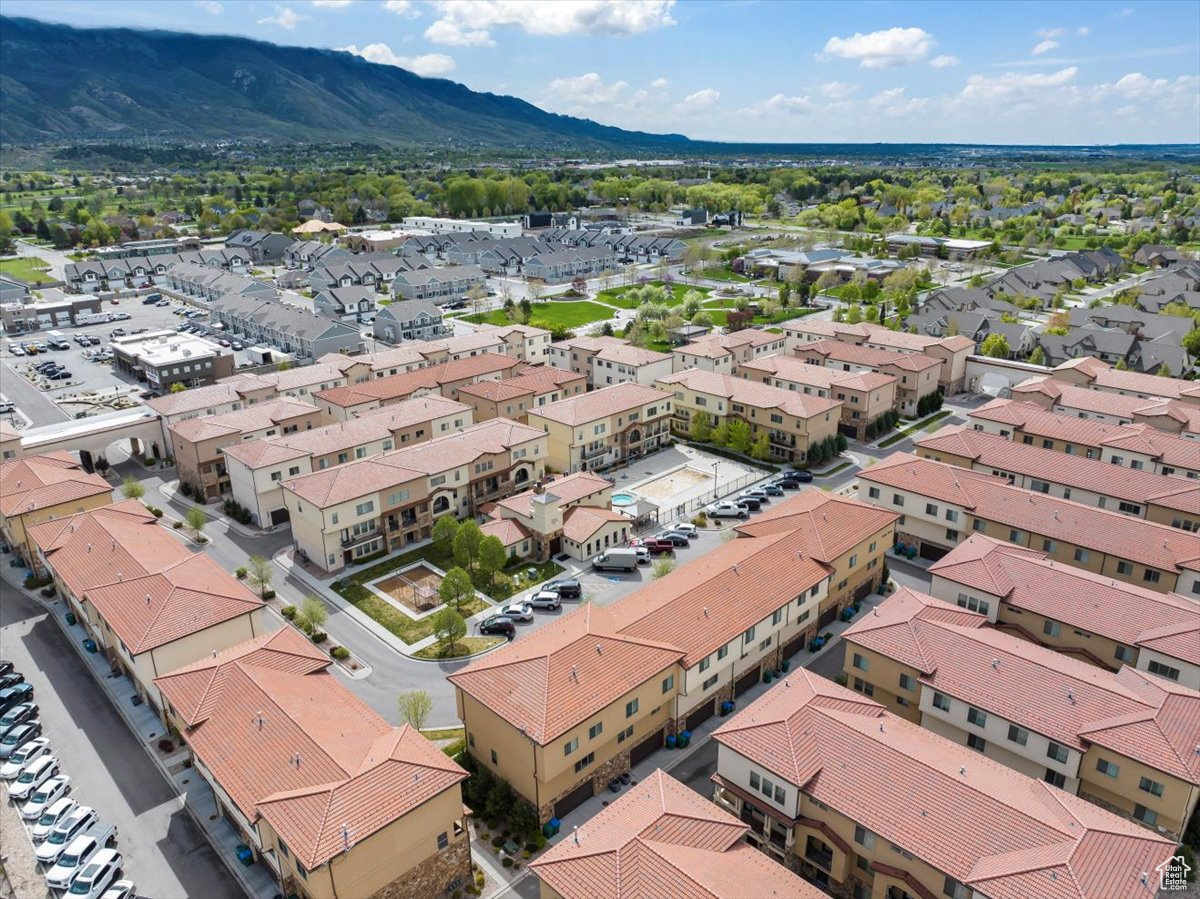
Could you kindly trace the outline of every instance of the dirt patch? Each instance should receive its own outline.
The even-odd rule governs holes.
[[[693,489],[702,484],[712,483],[712,474],[705,474],[687,466],[655,479],[638,485],[634,490],[637,494],[660,503]]]
[[[439,589],[442,578],[439,574],[424,566],[416,566],[376,582],[372,586],[415,613],[421,613],[431,610],[441,603]]]

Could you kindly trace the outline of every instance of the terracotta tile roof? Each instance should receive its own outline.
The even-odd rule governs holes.
[[[159,678],[154,682],[187,724],[183,737],[249,822],[265,817],[305,867],[314,869],[345,849],[341,828],[347,825],[352,843],[359,842],[465,778],[467,773],[408,727],[393,728],[327,672],[330,661],[293,628],[286,627]]]
[[[11,440],[16,440],[20,439],[21,433],[6,420],[0,422],[0,442]]]
[[[567,510],[564,516],[563,536],[577,543],[585,543],[606,525],[614,522],[632,524],[629,517],[609,509],[584,506],[577,506]]]
[[[812,555],[807,534],[800,530],[783,530],[769,535],[734,539],[628,595],[623,600],[608,607],[618,630],[627,635],[663,641],[684,650],[683,666],[691,667],[751,627],[770,617],[774,611],[831,576],[831,568]]]
[[[1187,662],[1192,665],[1200,666],[1200,610],[1190,620],[1143,630],[1136,638],[1136,644],[1141,648],[1146,649]],[[1186,603],[1190,601],[1181,598],[1180,603]]]
[[[19,458],[0,463],[0,514],[8,518],[16,517],[31,512],[113,492],[113,486],[100,475],[86,473],[81,464],[66,451]]]
[[[512,378],[482,381],[459,388],[459,394],[467,394],[495,401],[552,392],[570,385],[586,383],[586,378],[573,372],[546,366],[536,366]]]
[[[204,553],[189,556],[156,572],[86,589],[86,597],[132,654],[142,653],[198,632],[225,621],[255,612],[263,606],[262,600]]]
[[[955,352],[974,349],[974,341],[958,335],[946,338],[939,338],[891,330],[881,325],[865,322],[855,325],[803,318],[787,322],[782,325],[785,332],[820,335],[837,340],[865,340],[878,345],[915,353],[922,353],[931,347],[940,346]]]
[[[592,472],[579,472],[543,481],[544,491],[556,497],[561,507],[578,503],[587,498],[612,489],[613,484],[603,477]],[[496,504],[524,517],[529,517],[532,512],[532,499],[536,491],[531,489],[501,500]]]
[[[265,429],[290,419],[308,415],[320,418],[321,412],[317,407],[308,402],[289,397],[282,397],[271,401],[256,403],[228,413],[189,419],[172,424],[169,429],[176,436],[186,441],[195,443],[214,438],[228,437]]]
[[[671,884],[670,893],[692,899],[785,899],[820,899],[824,893],[742,840],[749,826],[658,769],[543,855],[528,867],[562,899],[638,899],[661,894],[665,884]]]
[[[644,404],[671,400],[671,394],[635,383],[621,383],[585,393],[529,410],[530,415],[572,426],[584,424],[632,410],[639,410]],[[659,412],[665,415],[667,410],[660,408]]]
[[[177,415],[242,401],[244,393],[238,388],[245,384],[245,379],[239,377],[236,381],[214,384],[152,398],[146,401],[147,406],[164,416]]]
[[[1043,553],[1005,543],[975,533],[930,568],[931,575],[998,597],[1010,605],[1097,634],[1129,646],[1145,645],[1200,665],[1200,642],[1176,644],[1170,635],[1176,632],[1183,634],[1200,627],[1200,605],[1177,594],[1164,594],[1050,560]],[[1164,642],[1155,647],[1146,642],[1155,640],[1159,631]]]
[[[731,354],[734,350],[745,346],[762,347],[785,339],[782,335],[756,329],[750,328],[728,334],[711,334],[674,349],[678,353],[715,358]]]
[[[739,363],[736,372],[741,377],[769,374],[782,381],[790,381],[824,389],[841,386],[847,389],[871,391],[897,382],[895,376],[879,372],[864,371],[853,373],[845,372],[810,363],[798,357],[780,354]]]
[[[483,536],[496,536],[506,548],[514,545],[530,537],[530,532],[516,519],[501,518],[503,519],[492,519],[479,526]]]
[[[938,600],[907,588],[901,588],[889,598],[853,623],[844,633],[850,641],[883,654],[923,673],[936,670],[940,648],[936,645],[941,633],[938,629],[926,627],[928,623],[953,625],[965,629],[980,629],[988,622],[984,616]]]
[[[735,525],[739,535],[760,536],[792,530],[803,531],[806,553],[827,564],[832,564],[857,544],[896,521],[898,514],[858,500],[810,487],[768,507],[747,523]]]
[[[800,419],[807,419],[838,410],[843,405],[841,401],[809,395],[734,376],[697,369],[693,369],[659,378],[656,383],[668,391],[678,384],[697,392],[725,398],[728,402],[741,404],[767,410],[777,410]]]
[[[596,353],[594,358],[601,361],[606,361],[634,367],[672,360],[672,355],[639,347],[635,345],[622,343],[606,345]]]
[[[797,671],[715,731],[716,741],[802,788],[804,792],[923,861],[993,899],[1028,899],[1032,896],[1072,899],[1110,899],[1135,893],[1141,871],[1150,871],[1173,851],[1175,844],[1070,794],[1023,775],[896,716],[858,694],[802,670]]]
[[[76,596],[82,596],[93,587],[144,576],[191,557],[192,553],[137,500],[126,501],[38,525],[29,529],[30,536],[45,556],[51,568]]]
[[[1170,572],[1200,567],[1200,544],[1192,534],[1171,527],[1017,488],[1000,478],[898,452],[858,474],[860,482],[885,485],[921,496],[962,506],[975,518],[1077,545]]]
[[[1101,360],[1086,357],[1078,360],[1069,360],[1054,370],[1073,369],[1083,371],[1097,390],[1108,392],[1126,392],[1151,397],[1159,397],[1167,399],[1176,399],[1186,394],[1189,388],[1195,388],[1191,382],[1175,378],[1166,378],[1141,372],[1118,370]]]
[[[1018,400],[1029,395],[1043,395],[1052,399],[1055,405],[1068,409],[1135,420],[1138,416],[1147,417],[1167,417],[1179,423],[1184,430],[1193,431],[1200,430],[1200,408],[1177,401],[1154,398],[1149,399],[1086,388],[1050,378],[1028,380],[1013,387],[1012,396]]]
[[[1200,516],[1200,482],[1167,477],[1144,470],[1122,469],[1119,477],[1113,477],[1113,464],[1094,459],[1088,459],[1010,440],[1002,436],[974,430],[968,425],[952,425],[914,441],[920,456],[934,458],[941,454],[964,457],[981,466],[1030,477],[1100,495],[1142,504],[1151,503]]]
[[[333,405],[347,407],[375,401],[383,402],[409,397],[418,391],[436,391],[447,383],[497,374],[502,377],[523,365],[519,360],[506,356],[490,353],[475,355],[412,371],[318,392],[315,398]]]
[[[681,660],[684,651],[660,642],[619,634],[613,626],[610,609],[588,604],[447,676],[450,681],[543,746]]]
[[[880,350],[865,346],[828,340],[801,345],[795,349],[797,353],[812,353],[835,361],[874,367],[890,366],[909,371],[922,372],[931,368],[939,367],[942,363],[940,359],[918,353],[899,353],[888,350]]]

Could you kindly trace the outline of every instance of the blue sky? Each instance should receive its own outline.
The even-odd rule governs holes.
[[[3,12],[91,27],[115,25],[243,35],[283,44],[347,49],[369,59],[459,81],[474,89],[516,95],[547,109],[630,128],[718,140],[1033,143],[1139,143],[1200,142],[1200,4],[1191,0],[1092,2],[766,2],[755,0],[146,0],[4,0]]]

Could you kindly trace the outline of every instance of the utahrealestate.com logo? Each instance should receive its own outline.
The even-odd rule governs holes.
[[[1164,891],[1181,891],[1187,889],[1187,876],[1191,869],[1181,854],[1169,858],[1156,867],[1159,874],[1160,884],[1160,889]]]

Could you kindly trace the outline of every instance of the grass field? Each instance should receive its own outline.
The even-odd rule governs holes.
[[[533,304],[530,324],[552,330],[558,328],[572,329],[594,322],[611,318],[613,311],[599,304],[589,301],[548,301]],[[496,325],[507,325],[509,321],[503,310],[492,310],[487,312],[462,316],[462,320],[474,323],[486,323]]]
[[[622,308],[629,309],[635,308],[635,304],[630,300],[626,299],[624,295],[629,288],[624,286],[606,289],[597,293],[596,299],[604,303]],[[707,298],[711,291],[707,288],[678,283],[672,283],[665,301],[666,305],[676,305],[682,302],[685,295],[690,291],[694,290],[704,298]],[[662,281],[647,282],[656,286],[663,286]]]
[[[480,637],[468,636],[460,639],[451,646],[447,647],[435,643],[413,654],[414,658],[429,660],[460,658],[482,652],[506,641],[505,637],[488,636]]]
[[[727,268],[722,267],[705,269],[699,275],[706,279],[739,283],[744,283],[756,280],[745,275],[733,271]]]
[[[54,280],[48,270],[50,265],[38,257],[17,257],[0,260],[0,272],[29,283],[35,283],[40,280],[45,281]]]
[[[940,421],[952,414],[952,410],[941,410],[911,425],[880,442],[878,447],[883,448],[891,446],[920,431],[929,431],[934,430]]]

